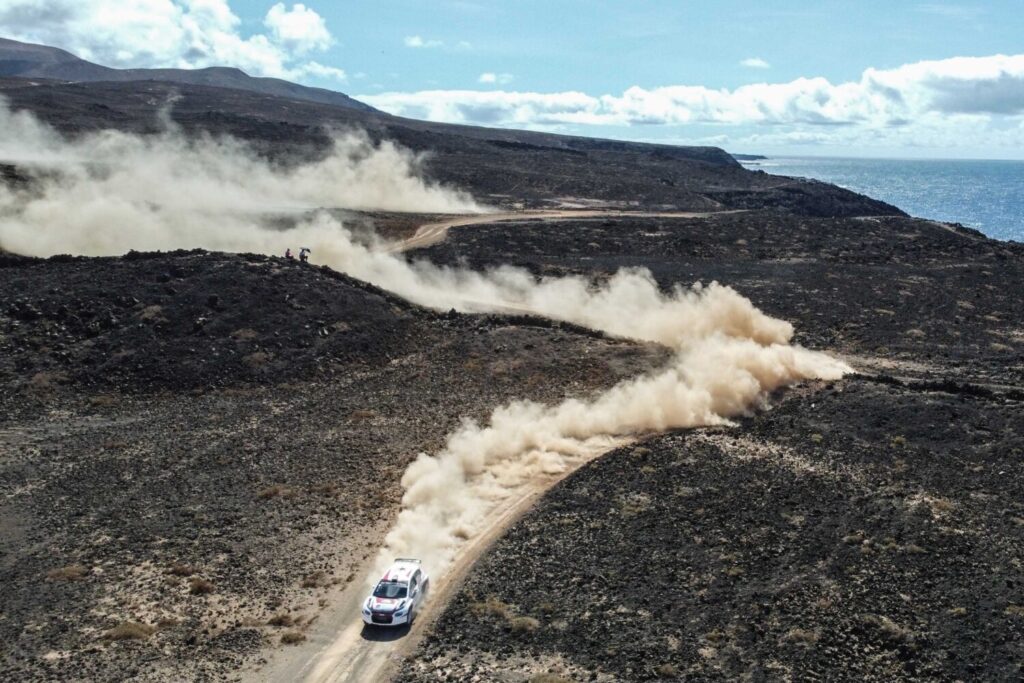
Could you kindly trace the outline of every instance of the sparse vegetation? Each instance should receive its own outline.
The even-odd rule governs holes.
[[[866,615],[861,618],[866,623],[875,626],[884,638],[892,642],[909,643],[914,641],[915,635],[912,630],[902,626],[887,616],[881,615]]]
[[[540,622],[535,618],[527,616],[518,616],[509,620],[510,629],[515,633],[529,633],[537,630],[540,626]]]
[[[496,596],[489,596],[486,600],[479,602],[471,603],[470,610],[475,616],[481,616],[498,617],[504,619],[509,619],[512,612],[512,607],[502,602]]]
[[[787,642],[795,643],[803,645],[810,645],[817,642],[820,637],[818,632],[797,627],[791,629],[784,635],[783,640]]]
[[[677,666],[671,663],[665,663],[655,667],[655,673],[662,678],[671,678],[679,676],[679,670]]]
[[[257,497],[260,499],[267,500],[275,498],[290,499],[295,496],[295,492],[292,488],[282,485],[273,485],[263,489],[258,492]]]
[[[200,577],[193,577],[189,582],[189,593],[196,596],[209,594],[215,592],[215,585],[211,582]]]
[[[295,625],[295,619],[289,613],[279,613],[268,620],[266,625],[276,627],[289,627]]]
[[[168,575],[179,577],[190,577],[197,573],[197,569],[189,565],[181,563],[174,563],[167,571]]]
[[[306,640],[306,636],[302,633],[298,631],[290,631],[283,633],[280,637],[280,642],[284,645],[292,645],[300,643]]]
[[[59,568],[53,569],[47,572],[46,577],[47,581],[62,581],[67,582],[83,580],[89,573],[88,569],[82,565],[75,564]]]
[[[143,640],[147,639],[155,633],[157,629],[153,626],[136,622],[125,621],[112,628],[104,633],[103,638],[110,641],[135,640]]]
[[[329,582],[327,575],[324,571],[317,571],[307,576],[302,580],[301,585],[304,588],[316,588],[326,586],[330,583]]]

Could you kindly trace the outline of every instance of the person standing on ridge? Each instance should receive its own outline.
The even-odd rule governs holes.
[[[299,254],[299,260],[303,263],[308,263],[309,254],[311,253],[311,249],[305,247],[301,247]]]

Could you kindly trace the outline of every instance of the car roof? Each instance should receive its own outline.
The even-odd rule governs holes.
[[[403,560],[396,560],[382,577],[380,581],[390,581],[407,582],[412,576],[416,570],[420,569],[420,563],[417,561]]]

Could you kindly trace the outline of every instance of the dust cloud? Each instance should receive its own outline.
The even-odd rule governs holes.
[[[416,156],[387,142],[375,145],[359,133],[339,136],[327,158],[301,166],[281,167],[267,162],[238,140],[205,136],[188,138],[173,129],[149,138],[108,131],[67,139],[28,115],[0,107],[0,162],[12,161],[32,179],[27,185],[0,187],[0,248],[23,254],[113,255],[128,251],[203,247],[216,250],[280,254],[284,243],[311,247],[315,260],[423,305],[443,310],[521,312],[572,322],[618,336],[663,344],[677,351],[673,361],[661,371],[625,381],[591,400],[570,399],[554,406],[516,400],[495,410],[486,425],[468,422],[449,436],[445,449],[434,455],[420,454],[404,472],[402,510],[377,559],[381,569],[395,556],[419,557],[437,578],[501,502],[636,435],[676,428],[729,424],[729,419],[765,406],[766,395],[782,386],[810,378],[839,379],[850,368],[826,355],[791,345],[792,325],[764,314],[733,289],[716,284],[663,291],[646,269],[626,269],[599,283],[581,277],[537,278],[522,269],[505,266],[483,272],[409,261],[386,243],[355,239],[343,224],[326,212],[316,212],[284,233],[262,222],[261,215],[285,210],[306,211],[322,207],[468,214],[487,210],[466,194],[424,180]]]
[[[686,292],[679,290],[648,308],[623,308],[613,327],[635,330],[635,338],[671,342],[678,351],[671,364],[662,371],[621,383],[590,401],[571,399],[553,407],[518,400],[495,410],[486,426],[468,422],[450,436],[444,449],[436,455],[421,454],[404,472],[402,510],[380,553],[376,569],[382,571],[394,556],[419,557],[436,577],[449,567],[460,546],[480,531],[490,513],[503,501],[554,474],[566,472],[635,435],[679,428],[729,424],[732,418],[766,406],[767,395],[779,387],[806,379],[839,379],[851,368],[824,354],[789,345],[793,329],[786,323],[766,316],[731,288],[715,285]],[[606,314],[607,298],[600,291],[590,300],[598,302],[599,322]],[[672,310],[679,314],[678,322],[670,319]],[[591,314],[583,305],[581,318]]]
[[[299,166],[278,166],[260,157],[248,145],[230,137],[186,136],[169,124],[162,134],[143,136],[105,130],[68,139],[27,113],[13,112],[0,101],[0,163],[12,163],[32,180],[25,188],[0,186],[0,248],[27,255],[45,256],[61,253],[84,255],[116,255],[132,250],[161,250],[202,247],[215,250],[274,254],[283,252],[284,236],[266,220],[267,214],[294,213],[326,207],[360,210],[420,211],[446,213],[474,213],[483,210],[469,195],[425,180],[419,170],[421,158],[388,142],[373,144],[363,133],[337,134],[331,152],[322,159]],[[338,222],[324,219],[301,225],[302,235],[328,242],[344,230]]]

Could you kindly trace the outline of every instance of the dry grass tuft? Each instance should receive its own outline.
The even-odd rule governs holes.
[[[141,623],[125,621],[104,633],[103,638],[111,641],[134,640],[143,640],[148,638],[156,632],[156,627]]]
[[[330,583],[326,574],[324,571],[318,571],[307,576],[302,580],[301,585],[304,588],[316,588],[326,586]]]
[[[167,573],[172,576],[183,577],[188,577],[195,574],[199,571],[192,566],[181,563],[175,563],[168,569]]]
[[[272,360],[273,355],[267,352],[262,351],[258,351],[247,355],[242,358],[242,362],[252,370],[257,370],[268,364]]]
[[[206,595],[215,592],[215,587],[213,583],[200,577],[193,577],[189,582],[189,593],[193,595]]]
[[[302,633],[297,631],[289,631],[282,634],[280,638],[281,645],[292,645],[300,643],[306,640],[306,636]]]
[[[511,606],[502,602],[495,596],[490,596],[485,601],[472,603],[469,608],[472,613],[477,616],[486,616],[497,617],[505,619],[511,618],[512,614]]]
[[[670,663],[665,663],[656,667],[655,672],[659,677],[666,678],[670,678],[677,677],[679,674],[678,666]]]
[[[280,627],[289,627],[295,625],[295,619],[289,614],[285,613],[281,613],[274,616],[267,621],[267,626]]]
[[[69,582],[82,580],[89,574],[89,570],[82,565],[76,564],[50,570],[45,574],[48,581],[64,581]]]
[[[799,628],[792,628],[784,635],[783,640],[789,642],[805,645],[810,645],[817,642],[821,636],[815,631],[807,630]]]
[[[910,643],[914,641],[915,635],[912,630],[900,625],[888,617],[881,615],[866,615],[861,619],[866,623],[875,626],[887,640],[902,643]]]
[[[540,626],[540,622],[536,618],[525,616],[513,617],[509,622],[511,630],[515,633],[530,633],[537,630]]]
[[[281,485],[272,485],[260,491],[257,495],[258,498],[265,500],[279,497],[285,499],[292,499],[295,495],[295,491],[288,487]]]
[[[537,674],[529,679],[529,683],[572,683],[572,680],[550,673],[545,673],[543,674]]]

